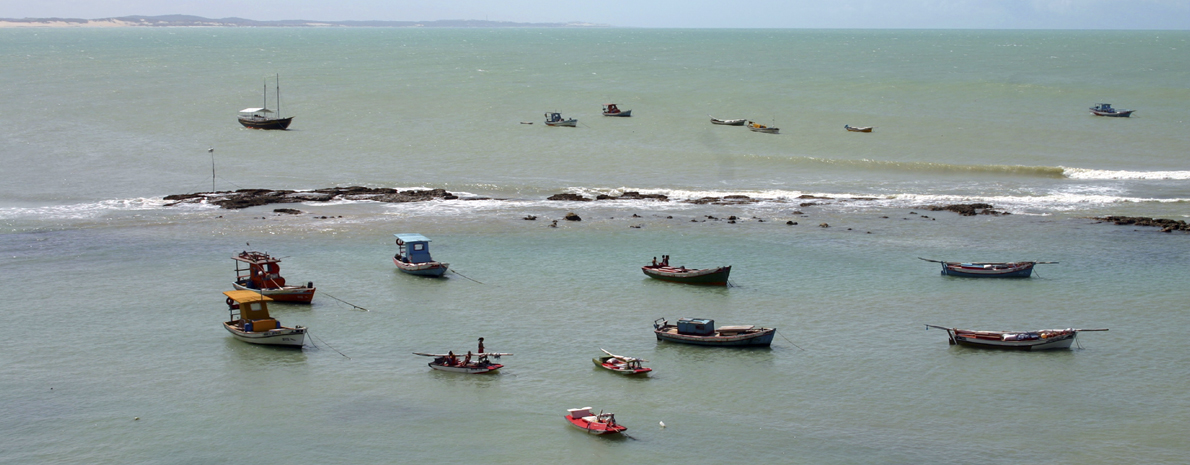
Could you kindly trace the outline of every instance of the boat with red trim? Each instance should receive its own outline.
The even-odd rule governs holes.
[[[281,302],[310,303],[316,291],[311,281],[304,286],[297,286],[287,285],[285,278],[281,277],[279,273],[281,260],[266,253],[254,251],[243,251],[239,254],[231,257],[235,262],[236,279],[233,283],[233,287],[238,290],[245,290],[259,293]]]
[[[608,355],[591,359],[595,365],[613,372],[626,375],[648,374],[653,369],[642,366],[642,362],[647,362],[648,360],[632,357],[622,356],[613,354],[603,348],[599,349]]]
[[[428,366],[435,370],[451,372],[471,374],[490,373],[504,367],[504,365],[492,362],[490,358],[499,358],[503,356],[511,356],[511,353],[482,353],[474,354],[469,351],[461,359],[451,351],[446,354],[420,353],[414,353],[414,355],[434,357],[433,361],[429,362]]]
[[[394,263],[400,271],[408,274],[431,277],[440,277],[445,274],[450,264],[433,260],[429,252],[429,239],[420,234],[399,233],[395,234],[398,251],[393,258]]]
[[[613,434],[622,433],[628,429],[624,426],[620,425],[616,422],[614,413],[605,413],[601,411],[597,414],[593,415],[591,411],[592,407],[585,407],[580,409],[568,409],[568,414],[564,417],[572,426],[584,430],[589,434],[600,435]]]
[[[1019,262],[951,262],[927,259],[919,257],[921,260],[938,263],[942,266],[941,275],[948,276],[983,278],[1026,278],[1031,276],[1035,264],[1057,264],[1058,262],[1023,261]]]
[[[658,340],[697,345],[716,346],[770,346],[776,332],[775,328],[758,328],[753,325],[732,325],[716,328],[714,319],[702,319],[682,318],[678,320],[676,325],[669,324],[663,317],[654,321],[655,334]]]

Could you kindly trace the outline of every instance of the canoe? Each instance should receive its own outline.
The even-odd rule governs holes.
[[[845,125],[845,130],[853,132],[862,132],[869,133],[873,131],[873,127],[852,127],[848,125]]]
[[[702,269],[688,269],[683,266],[675,267],[669,265],[668,255],[664,255],[661,263],[654,260],[653,264],[642,266],[642,272],[652,278],[665,281],[690,284],[701,285],[727,286],[731,265],[721,267]]]
[[[934,325],[926,325],[927,329],[932,328],[941,329],[947,331],[950,343],[968,347],[1013,350],[1031,350],[1068,349],[1075,341],[1078,331],[1105,331],[1109,329],[1049,329],[1030,331],[977,331],[943,327]]]

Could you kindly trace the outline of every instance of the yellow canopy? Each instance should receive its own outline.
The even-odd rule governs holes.
[[[266,302],[274,300],[269,297],[264,296],[255,291],[247,290],[233,290],[231,291],[225,291],[224,294],[231,299],[238,303],[242,304],[262,301]]]

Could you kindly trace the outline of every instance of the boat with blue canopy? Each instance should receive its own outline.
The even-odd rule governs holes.
[[[392,259],[399,270],[408,274],[433,277],[440,277],[448,271],[449,264],[436,261],[431,257],[429,250],[430,239],[420,234],[406,233],[395,234],[398,251]]]

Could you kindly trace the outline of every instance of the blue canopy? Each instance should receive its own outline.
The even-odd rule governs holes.
[[[393,235],[405,243],[416,242],[430,242],[431,240],[420,234],[412,233],[399,233]]]

